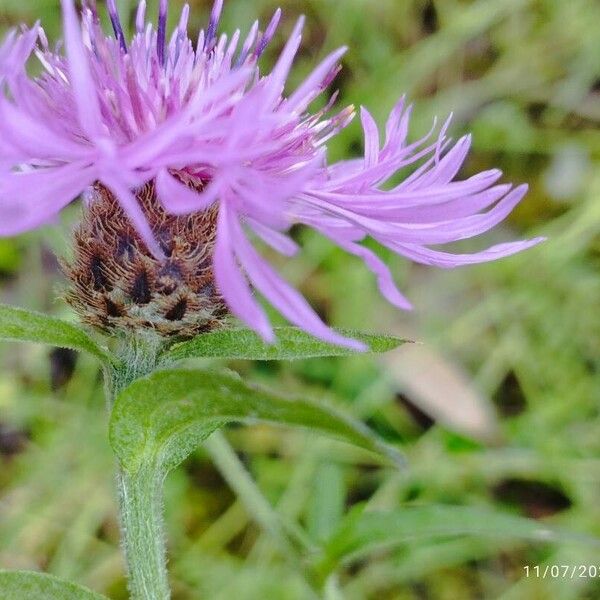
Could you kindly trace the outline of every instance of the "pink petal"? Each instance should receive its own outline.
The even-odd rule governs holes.
[[[233,246],[237,241],[232,233],[231,224],[235,217],[230,215],[226,203],[222,203],[219,210],[217,237],[214,255],[214,269],[216,285],[232,313],[254,330],[266,341],[271,343],[276,340],[272,329],[264,312],[255,299],[246,280],[241,272],[234,255]]]
[[[65,43],[68,60],[71,83],[79,117],[80,124],[91,140],[95,140],[103,135],[102,124],[102,119],[99,106],[96,87],[92,77],[88,60],[88,52],[83,43],[79,22],[77,17],[73,0],[61,0],[63,11],[63,16]]]
[[[453,180],[462,166],[469,152],[472,140],[470,134],[460,139],[450,151],[427,173],[418,179],[404,182],[400,187],[407,189],[420,189],[442,185],[446,184]]]
[[[363,107],[361,107],[361,120],[363,127],[365,139],[365,167],[367,168],[375,166],[378,162],[380,141],[377,125],[369,112]]]
[[[259,27],[259,22],[255,21],[252,26],[248,35],[245,40],[238,58],[236,62],[236,67],[244,63],[249,53],[252,46],[255,42]]]
[[[156,259],[163,260],[165,256],[156,239],[149,224],[146,216],[139,204],[135,196],[130,190],[127,185],[115,176],[109,174],[102,177],[102,182],[115,196],[123,209],[131,221],[147,248]]]
[[[277,8],[270,21],[258,45],[255,53],[257,58],[261,56],[273,37],[279,24],[281,18],[282,12],[280,8]]]
[[[247,217],[247,223],[256,234],[267,244],[272,248],[283,255],[290,257],[296,255],[299,250],[299,246],[288,236],[280,232],[265,226],[258,221]]]
[[[365,217],[355,212],[332,205],[314,198],[306,198],[310,203],[322,209],[325,213],[344,218],[351,224],[357,227],[361,227],[383,244],[391,247],[394,243],[441,244],[476,236],[490,229],[504,219],[520,201],[527,191],[527,186],[519,186],[509,194],[492,209],[488,213],[475,215],[459,219],[430,224],[414,224],[398,223]]]
[[[95,177],[93,170],[80,164],[72,164],[48,169],[42,169],[20,174],[12,172],[0,174],[0,235],[5,236],[16,235],[34,228],[45,223],[84,191],[93,181]]]
[[[347,47],[342,47],[328,55],[303,82],[300,86],[287,100],[285,106],[285,110],[300,112],[304,110],[312,99],[316,96],[315,91],[320,92],[322,83],[342,57],[347,51]]]
[[[311,190],[311,194],[323,199],[358,211],[380,205],[398,209],[440,204],[468,195],[478,193],[487,189],[501,177],[501,172],[495,170],[480,173],[464,181],[459,181],[420,190],[412,190],[406,191],[401,188],[389,191],[376,190],[372,191],[347,193],[341,192],[315,192]]]
[[[148,163],[176,144],[181,142],[181,138],[190,140],[192,135],[201,125],[210,121],[211,115],[202,113],[212,103],[218,103],[230,96],[235,90],[246,83],[251,73],[250,69],[243,68],[236,71],[226,77],[200,95],[201,88],[200,86],[188,107],[147,134],[141,136],[124,150],[122,154],[123,159],[132,168],[146,167]],[[201,114],[199,118],[193,121],[194,113]],[[226,101],[223,108],[227,108]]]
[[[267,93],[265,96],[264,102],[260,109],[264,111],[272,109],[273,105],[282,93],[295,56],[300,46],[301,40],[301,32],[303,28],[305,20],[303,16],[298,19],[293,31],[268,79]]]
[[[497,260],[521,252],[539,244],[547,239],[544,237],[538,237],[530,240],[508,243],[499,244],[491,247],[486,250],[471,254],[455,254],[433,250],[421,246],[405,244],[399,244],[395,247],[399,253],[416,262],[441,268],[450,269],[461,266],[475,264]]]
[[[406,99],[403,95],[391,111],[386,123],[386,145],[392,142],[396,137],[405,137],[406,133],[404,136],[398,136],[398,131],[402,116],[405,115],[405,105]],[[410,110],[410,106],[407,112],[407,114]]]
[[[221,189],[220,184],[218,180],[213,180],[204,191],[198,192],[190,188],[171,175],[166,169],[161,169],[158,173],[156,179],[156,188],[158,196],[166,210],[172,214],[180,215],[203,211],[210,207],[218,199]]]
[[[365,345],[355,340],[350,339],[337,333],[325,325],[303,297],[277,274],[258,254],[247,240],[238,222],[231,228],[236,239],[235,251],[240,263],[248,275],[252,283],[269,301],[276,309],[292,323],[314,336],[330,343],[362,351],[367,349]]]
[[[31,156],[64,160],[79,160],[86,154],[91,155],[92,151],[91,147],[86,147],[73,142],[69,139],[53,132],[41,122],[34,119],[5,99],[0,98],[0,131],[5,142],[12,145]]]
[[[135,22],[136,26],[136,32],[141,35],[144,31],[145,27],[146,9],[146,0],[141,0],[138,5]]]
[[[335,235],[331,231],[321,230],[321,232],[341,248],[363,260],[365,264],[376,276],[379,289],[382,295],[393,305],[404,310],[410,310],[413,308],[410,302],[397,288],[394,282],[393,277],[389,269],[377,255],[366,247],[344,239],[340,236]]]
[[[402,223],[423,224],[441,222],[461,218],[475,214],[497,202],[508,193],[511,188],[509,184],[495,186],[481,192],[465,196],[461,195],[457,198],[438,204],[426,204],[409,207],[398,207],[391,203],[382,202],[378,203],[373,203],[371,207],[366,208],[362,205],[359,212],[366,216]],[[357,206],[352,208],[356,210]]]

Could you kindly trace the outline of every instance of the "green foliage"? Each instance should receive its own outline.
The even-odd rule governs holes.
[[[300,396],[328,395],[410,455],[410,470],[381,470],[366,453],[297,431],[266,426],[227,429],[229,442],[280,519],[320,540],[330,533],[322,515],[331,515],[334,522],[358,502],[367,501],[369,511],[400,513],[414,503],[489,507],[496,514],[528,515],[543,528],[600,534],[599,440],[600,319],[599,235],[600,229],[600,45],[597,40],[600,6],[596,0],[381,0],[300,0],[284,6],[283,22],[263,62],[266,73],[299,11],[307,14],[307,30],[289,90],[331,49],[349,44],[342,73],[333,87],[341,88],[339,107],[352,103],[367,105],[380,124],[401,92],[415,103],[409,141],[428,130],[433,116],[455,115],[448,135],[473,131],[473,147],[463,175],[496,166],[506,173],[502,181],[529,182],[531,192],[501,230],[460,246],[466,251],[529,235],[547,234],[549,241],[537,249],[503,261],[446,272],[411,265],[378,248],[418,310],[406,315],[387,309],[365,267],[316,235],[298,231],[303,250],[294,260],[278,262],[286,278],[298,285],[331,324],[396,333],[416,340],[457,368],[497,409],[497,439],[471,444],[448,434],[442,424],[413,416],[418,399],[409,382],[389,381],[417,345],[406,345],[383,365],[377,357],[366,356],[236,365],[244,379],[261,379],[266,386]],[[95,361],[81,361],[70,384],[57,396],[49,388],[47,353],[34,345],[0,345],[0,566],[42,564],[48,572],[81,582],[117,600],[127,598],[114,509],[113,457],[106,441],[102,394]],[[598,548],[557,537],[545,543],[479,535],[410,539],[383,551],[370,552],[349,568],[338,557],[331,599],[397,598],[402,599],[554,598],[580,600],[600,597],[599,581],[523,577],[523,565],[594,564]],[[221,598],[303,600],[312,596],[303,579],[305,561],[287,561],[260,519],[200,449],[167,479],[166,502],[171,579],[178,599]],[[0,291],[3,301],[47,311],[59,277],[40,249],[48,243],[48,230],[18,240],[21,268],[0,248]],[[53,44],[61,21],[57,0],[2,1],[0,27],[41,20]],[[246,32],[258,14],[263,25],[279,0],[226,0],[223,30]],[[448,399],[445,379],[437,377],[435,367],[422,364],[415,376],[437,384],[436,401],[465,422],[474,417],[465,407]],[[355,123],[330,145],[332,158],[356,156],[362,145],[360,124]],[[207,23],[207,2],[191,2],[190,32]],[[171,1],[171,23],[175,25],[183,1]],[[53,232],[53,239],[68,239],[68,225]],[[122,15],[132,15],[133,2],[121,2]],[[158,1],[151,1],[148,13],[156,14]]]
[[[137,380],[119,394],[112,409],[110,428],[111,444],[125,470],[136,472],[142,465],[156,462],[167,471],[179,464],[196,446],[214,431],[227,423],[264,421],[278,424],[303,427],[333,436],[366,449],[383,455],[397,464],[403,460],[396,450],[383,443],[363,425],[313,400],[291,399],[258,386],[248,384],[231,371],[191,370],[171,370],[159,371],[145,378]]]
[[[497,539],[519,539],[539,542],[572,541],[599,546],[600,538],[578,536],[568,532],[545,526],[534,520],[521,517],[504,512],[467,506],[435,505],[412,506],[408,505],[389,512],[375,511],[356,511],[348,515],[326,545],[327,562],[333,566],[344,560],[359,558],[378,549],[394,547],[412,540],[444,539],[459,536],[487,537]]]
[[[21,571],[0,571],[0,591],[4,600],[108,600],[104,597],[82,587],[49,575],[35,572]]]
[[[115,360],[110,353],[99,345],[80,327],[65,321],[39,313],[5,305],[0,305],[0,339],[20,341],[36,342],[86,352],[100,359],[103,363],[109,364]]]
[[[275,330],[277,341],[274,345],[266,343],[252,330],[245,328],[224,329],[201,335],[190,341],[177,344],[162,357],[165,362],[182,360],[189,358],[211,358],[257,360],[297,360],[310,358],[344,356],[361,354],[355,351],[323,342],[295,327],[277,327]],[[406,341],[393,336],[367,334],[357,331],[341,330],[342,335],[364,342],[372,353],[383,353],[395,349]]]

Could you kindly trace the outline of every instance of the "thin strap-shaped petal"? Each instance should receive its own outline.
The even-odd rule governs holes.
[[[421,246],[406,244],[397,244],[395,247],[398,252],[411,260],[419,263],[433,266],[445,269],[450,269],[461,266],[482,263],[496,260],[516,254],[541,243],[548,238],[542,237],[537,237],[530,240],[498,244],[480,252],[463,254],[454,254],[435,250]]]
[[[315,96],[315,90],[321,91],[320,87],[325,79],[346,52],[348,48],[344,46],[333,52],[324,59],[304,81],[296,91],[292,93],[286,103],[286,110],[299,112],[304,110],[308,104]]]
[[[233,250],[233,245],[236,241],[231,229],[231,222],[237,217],[229,214],[229,209],[224,201],[220,206],[219,210],[217,236],[213,260],[216,285],[232,313],[254,330],[267,342],[275,342],[274,333],[264,312],[254,297],[246,280],[237,264]]]
[[[349,223],[362,228],[385,245],[396,243],[439,244],[447,243],[476,236],[489,230],[505,218],[520,201],[527,191],[527,186],[520,186],[511,192],[491,210],[484,214],[471,216],[460,219],[431,224],[415,224],[397,223],[365,217],[357,213],[314,198],[307,198],[315,207],[319,207],[326,213],[347,219]]]
[[[189,4],[185,3],[183,7],[177,28],[179,36],[185,36],[187,33],[188,24],[189,22],[190,8]]]
[[[236,254],[242,266],[253,284],[277,310],[291,322],[318,338],[331,343],[361,351],[367,350],[365,345],[357,341],[338,334],[324,324],[301,294],[281,278],[258,254],[248,241],[240,225],[236,223],[233,231],[235,236],[236,244],[235,248]]]
[[[508,194],[490,210],[486,213],[468,216],[466,217],[434,224],[430,226],[423,237],[423,243],[427,244],[446,243],[471,238],[486,232],[505,219],[522,199],[527,192],[529,186],[521,185],[513,190]],[[427,242],[427,238],[435,240]]]
[[[393,277],[387,265],[373,252],[367,248],[361,245],[345,239],[341,236],[336,236],[333,232],[321,229],[321,233],[330,239],[341,248],[363,260],[368,269],[376,276],[379,290],[384,297],[393,305],[404,310],[410,310],[413,308],[410,302],[397,288],[394,282]]]
[[[437,186],[420,190],[411,190],[407,191],[401,190],[383,191],[379,190],[353,193],[318,191],[311,190],[310,194],[330,202],[356,210],[367,209],[374,205],[384,205],[397,208],[407,208],[440,204],[454,199],[481,192],[490,187],[500,178],[502,172],[495,170],[478,173],[467,180],[452,182],[442,186]]]
[[[4,39],[0,45],[0,77],[8,70],[9,66],[9,57],[11,57],[13,53],[15,45],[18,40],[17,33],[15,29],[10,29],[6,34]]]
[[[234,65],[237,67],[244,63],[256,39],[258,32],[259,26],[259,22],[255,21],[252,26],[243,44],[242,48],[238,57]]]
[[[329,168],[332,172],[339,171],[334,179],[327,185],[328,189],[347,189],[353,185],[362,185],[367,177],[373,181],[389,179],[392,174],[399,169],[414,163],[435,150],[438,144],[436,142],[427,147],[423,148],[424,144],[430,139],[435,130],[435,123],[428,133],[420,139],[407,146],[400,145],[400,148],[395,152],[386,151],[386,158],[374,167],[367,170],[363,169],[357,171],[352,170],[347,173],[343,173],[344,169],[337,169],[338,165],[344,166],[344,161],[333,165]]]
[[[446,184],[453,180],[464,163],[471,146],[472,138],[469,134],[458,140],[458,141],[452,149],[427,173],[418,179],[411,183],[411,189],[421,189]],[[408,188],[408,181],[404,185],[400,185],[405,189]]]
[[[301,40],[301,32],[304,26],[305,19],[302,15],[298,20],[291,35],[282,52],[273,70],[266,81],[267,89],[263,103],[262,110],[267,111],[271,109],[276,101],[282,93],[294,59],[300,46]]]
[[[140,0],[136,13],[136,17],[135,21],[136,27],[136,31],[139,35],[143,34],[145,28],[146,10],[147,6],[146,5],[146,0]]]
[[[168,0],[159,0],[159,13],[157,31],[157,54],[160,66],[164,66],[165,60],[166,36],[168,5]]]
[[[4,40],[0,46],[0,86],[4,80],[9,80],[18,74],[23,72],[26,63],[34,49],[37,40],[40,35],[41,29],[38,22],[31,29],[23,31],[19,34],[14,30],[9,31]]]
[[[124,34],[115,0],[107,0],[107,5],[110,18],[113,30],[123,52],[127,52],[127,45]]]
[[[210,49],[214,41],[219,22],[223,7],[223,0],[215,0],[211,13],[205,41],[205,48]]]
[[[76,13],[73,0],[62,0],[65,43],[73,93],[81,126],[92,141],[103,135],[101,115],[95,86],[88,61],[88,52],[83,43],[79,22]]]
[[[70,164],[62,167],[40,170],[19,174],[12,173],[0,174],[0,236],[11,236],[19,234],[44,224],[78,196],[92,183],[95,177],[92,169],[84,167],[80,164]]]
[[[386,141],[381,154],[381,160],[387,160],[399,155],[405,156],[408,150],[406,143],[408,138],[410,121],[412,115],[413,107],[411,104],[404,111],[404,101],[401,101],[392,111],[388,119],[386,126]],[[436,122],[434,118],[432,130],[436,127]],[[429,138],[422,139],[421,145]],[[438,134],[438,145],[440,138]]]
[[[204,107],[231,95],[233,91],[246,83],[251,73],[250,69],[242,68],[229,75],[201,95],[198,91],[198,96],[190,102],[190,106],[177,115],[166,121],[149,133],[140,137],[126,148],[122,153],[123,160],[132,168],[145,166],[155,157],[182,138],[190,137],[190,121],[195,111],[199,111]],[[198,127],[199,120],[194,122],[194,126]]]
[[[378,163],[380,144],[380,139],[377,124],[367,109],[362,106],[360,115],[364,133],[365,155],[365,168],[369,168],[374,166]]]
[[[459,194],[454,198],[442,203],[417,205],[410,207],[398,207],[391,203],[374,203],[370,206],[361,206],[360,213],[369,217],[383,219],[400,223],[423,224],[448,221],[476,214],[492,205],[505,196],[512,189],[510,184],[495,186],[481,192],[464,196]]]
[[[117,177],[105,175],[102,179],[102,183],[112,192],[125,212],[148,249],[156,259],[162,260],[165,258],[164,254],[154,235],[145,215],[136,198],[127,185],[120,181]]]
[[[395,105],[390,113],[386,122],[386,145],[390,143],[398,137],[398,131],[402,116],[410,111],[410,107],[405,111],[406,96],[402,96]]]
[[[51,130],[43,123],[34,119],[29,115],[15,106],[7,100],[0,98],[0,129],[4,142],[8,145],[12,145],[38,158],[45,158],[71,160],[76,160],[82,157],[87,152],[91,153],[92,149],[76,143],[66,137],[60,135]]]
[[[299,246],[288,236],[282,233],[264,225],[257,220],[247,217],[246,220],[251,229],[267,244],[272,248],[281,254],[290,257],[296,255],[299,250]]]
[[[172,214],[179,215],[187,214],[191,212],[200,212],[207,209],[218,199],[221,189],[220,184],[218,180],[213,180],[201,193],[190,188],[174,177],[165,169],[161,169],[156,178],[156,188],[159,199],[167,211]]]

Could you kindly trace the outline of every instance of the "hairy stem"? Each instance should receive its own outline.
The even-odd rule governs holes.
[[[135,473],[119,467],[117,474],[117,484],[122,541],[127,567],[129,589],[133,600],[167,600],[171,597],[166,566],[167,560],[163,519],[162,492],[164,475],[160,466],[153,463],[143,464]],[[152,372],[156,366],[158,349],[157,341],[152,338],[133,338],[123,341],[120,351],[123,367],[105,372],[107,405],[110,410],[118,393],[136,379]]]
[[[162,510],[162,477],[159,469],[151,465],[145,465],[134,474],[121,469],[117,477],[123,544],[127,565],[130,591],[133,600],[169,600],[170,594],[166,564],[166,552]]]

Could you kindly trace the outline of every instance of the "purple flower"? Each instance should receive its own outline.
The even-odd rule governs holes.
[[[361,345],[328,329],[303,298],[258,254],[250,240],[256,236],[287,257],[299,249],[285,232],[298,222],[313,228],[350,253],[360,257],[375,274],[382,293],[392,304],[407,310],[411,305],[395,287],[389,268],[361,242],[368,236],[413,261],[447,268],[502,258],[537,244],[541,239],[497,245],[474,255],[454,255],[429,247],[476,236],[501,222],[524,196],[526,188],[497,183],[502,173],[494,169],[461,181],[454,181],[470,147],[469,135],[452,144],[446,135],[447,123],[439,133],[409,144],[408,131],[411,109],[401,100],[389,116],[383,146],[375,122],[365,108],[360,111],[365,140],[365,157],[328,165],[325,143],[353,120],[353,107],[331,115],[334,99],[320,112],[309,113],[309,106],[333,82],[345,47],[327,56],[294,92],[284,95],[285,84],[300,44],[303,19],[299,20],[270,74],[261,74],[257,62],[276,31],[281,14],[278,9],[262,35],[256,22],[243,42],[238,30],[230,37],[216,34],[223,0],[215,1],[208,27],[193,45],[187,34],[189,7],[185,5],[178,26],[167,41],[167,0],[161,0],[157,28],[146,22],[144,0],[139,5],[134,38],[126,41],[114,0],[107,0],[115,37],[107,37],[102,31],[93,1],[84,5],[81,28],[72,0],[63,0],[65,54],[51,50],[40,27],[9,35],[0,53],[0,175],[0,235],[14,235],[44,224],[93,184],[101,184],[116,197],[150,252],[160,260],[163,252],[134,192],[146,183],[154,180],[158,196],[167,212],[181,215],[204,210],[218,202],[216,243],[213,258],[216,283],[231,312],[271,342],[274,338],[270,323],[252,293],[258,291],[291,322],[319,338],[359,349]],[[28,78],[23,65],[34,50],[44,72],[35,79]],[[394,188],[384,185],[398,170],[412,165],[413,173]],[[182,173],[198,185],[182,184]]]

